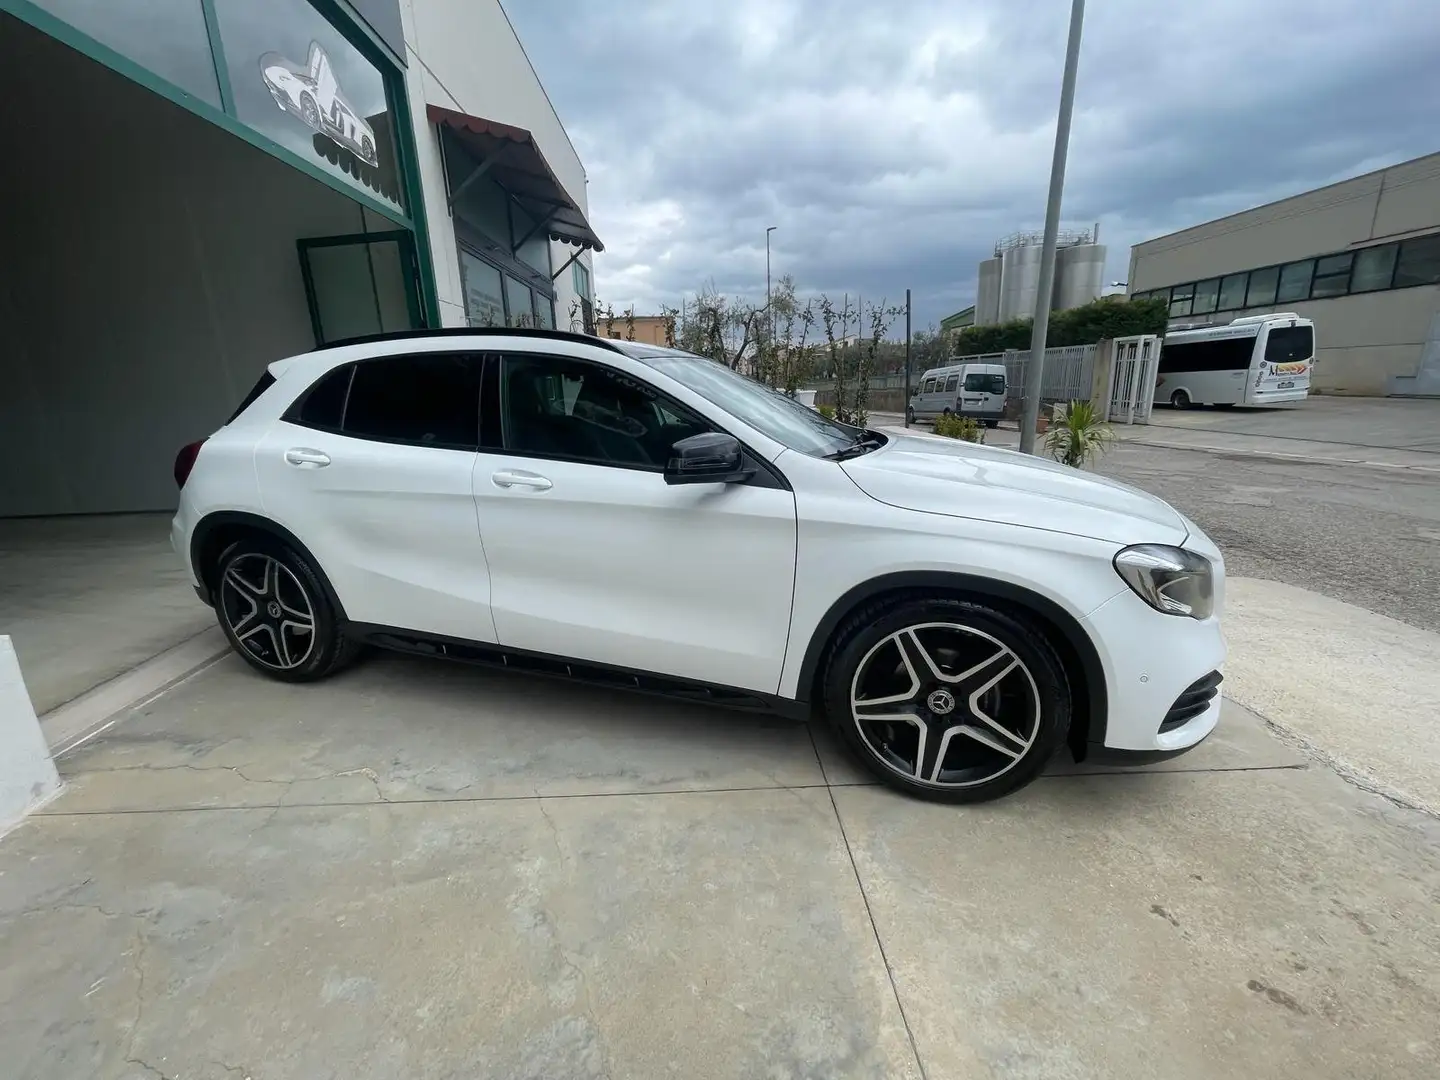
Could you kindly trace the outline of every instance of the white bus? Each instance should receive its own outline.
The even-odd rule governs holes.
[[[1314,323],[1292,312],[1240,317],[1225,325],[1181,329],[1166,333],[1158,365],[1154,402],[1182,409],[1200,405],[1232,406],[1237,405],[1262,406],[1302,401],[1308,396],[1315,353]]]

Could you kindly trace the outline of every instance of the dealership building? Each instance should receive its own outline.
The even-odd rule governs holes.
[[[6,264],[0,282],[0,518],[170,509],[177,498],[170,471],[177,448],[219,427],[270,361],[340,339],[382,331],[464,325],[584,326],[592,295],[592,253],[603,249],[589,222],[585,170],[498,0],[151,0],[143,4],[66,0],[0,0],[0,88],[7,105],[0,122],[7,165],[0,173]]]
[[[1371,395],[1402,394],[1440,395],[1440,153],[1436,153],[1144,242],[1132,248],[1128,282],[1131,297],[1163,297],[1168,301],[1171,326],[1225,323],[1238,316],[1277,311],[1295,312],[1315,321],[1318,350],[1312,385],[1319,392]]]

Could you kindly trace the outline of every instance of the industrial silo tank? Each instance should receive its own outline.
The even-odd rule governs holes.
[[[982,261],[979,265],[979,271],[974,325],[980,326],[997,324],[1000,320],[999,313],[1001,274],[1001,259],[998,257]]]
[[[1003,251],[999,311],[999,321],[1003,322],[1018,318],[1034,316],[1039,286],[1042,246],[1038,244],[1020,245]]]
[[[1080,244],[1057,249],[1053,301],[1053,310],[1063,310],[1084,305],[1099,297],[1103,291],[1106,246],[1094,244]]]

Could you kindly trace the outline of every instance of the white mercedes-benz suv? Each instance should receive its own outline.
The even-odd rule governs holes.
[[[365,644],[825,719],[865,766],[886,783],[914,795],[960,803],[996,798],[1029,783],[1063,745],[1079,760],[1142,764],[1192,749],[1214,729],[1220,709],[1222,554],[1195,525],[1156,497],[1084,472],[987,446],[849,428],[713,361],[671,349],[558,332],[503,329],[413,332],[349,342],[274,362],[224,428],[179,452],[173,544],[236,651],[263,674],[298,682],[335,673]]]

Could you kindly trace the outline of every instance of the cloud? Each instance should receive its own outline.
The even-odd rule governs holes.
[[[1005,233],[1042,226],[1069,9],[1059,0],[895,0],[882,4],[857,0],[606,0],[508,0],[507,9],[588,170],[591,219],[608,249],[596,259],[597,292],[603,300],[651,312],[711,281],[722,291],[763,296],[766,227],[772,224],[772,272],[794,275],[801,290],[897,300],[911,287],[921,327],[973,301],[977,265]],[[1101,224],[1110,278],[1125,276],[1131,243],[1440,148],[1440,20],[1414,0],[1216,0],[1187,4],[1110,0],[1088,10],[1065,194],[1066,225]]]

